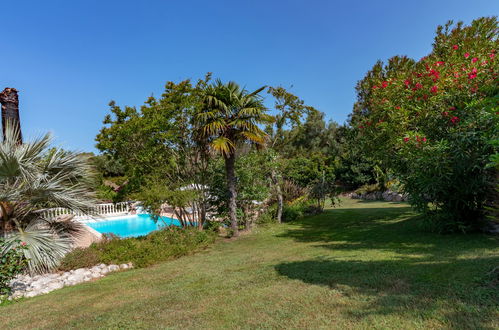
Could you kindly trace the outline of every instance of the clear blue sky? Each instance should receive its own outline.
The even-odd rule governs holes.
[[[114,100],[120,105],[140,105],[151,94],[160,95],[166,81],[203,77],[208,70],[224,80],[234,80],[251,89],[265,84],[289,87],[309,104],[326,113],[328,118],[343,124],[350,112],[355,98],[354,85],[377,60],[400,54],[420,58],[429,52],[436,26],[450,19],[470,22],[474,17],[499,15],[499,0],[399,1],[319,1],[315,0],[179,1],[72,0],[50,1],[6,1],[2,6],[0,56],[0,88],[15,87],[20,91],[21,119],[25,136],[33,136],[51,130],[59,146],[86,151],[94,151],[94,138],[100,128],[110,100]]]

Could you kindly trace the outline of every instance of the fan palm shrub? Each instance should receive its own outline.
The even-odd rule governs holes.
[[[19,143],[19,129],[7,122],[4,139],[0,144],[0,195],[1,231],[5,239],[4,243],[0,248],[0,253],[4,254],[18,246],[20,242],[28,247],[24,251],[25,256],[28,260],[28,268],[31,273],[42,273],[57,267],[59,262],[64,255],[71,250],[74,240],[82,233],[83,227],[70,216],[60,219],[49,219],[44,217],[43,208],[60,207],[89,214],[92,203],[92,194],[89,189],[90,168],[86,159],[74,152],[70,152],[55,148],[50,148],[51,138],[48,134],[31,142]]]
[[[264,144],[267,135],[258,125],[272,123],[274,118],[266,113],[267,109],[264,107],[262,97],[258,95],[265,87],[260,88],[251,93],[234,82],[223,83],[219,80],[205,88],[205,105],[197,117],[199,121],[199,131],[201,136],[206,139],[214,150],[222,155],[224,159],[227,182],[229,214],[233,235],[238,236],[237,207],[236,203],[237,198],[235,170],[236,152],[237,146],[243,143],[252,143],[260,146]]]

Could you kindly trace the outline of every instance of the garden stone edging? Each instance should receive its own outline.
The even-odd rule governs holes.
[[[375,192],[360,194],[354,192],[349,194],[349,197],[353,199],[372,200],[381,200],[391,202],[403,202],[408,200],[408,196],[405,194],[403,195],[399,193],[391,191],[392,190],[387,190],[383,192]]]
[[[66,286],[70,286],[85,282],[102,277],[111,272],[133,268],[133,266],[130,262],[129,264],[113,265],[108,265],[102,264],[94,266],[90,268],[82,268],[60,273],[51,273],[40,275],[31,276],[27,275],[19,275],[10,281],[10,287],[13,289],[9,299],[15,299],[23,297],[27,298],[48,293],[55,290],[60,289]]]

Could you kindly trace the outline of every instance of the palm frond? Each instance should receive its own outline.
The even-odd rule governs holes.
[[[266,140],[266,135],[264,134],[253,132],[248,131],[244,131],[240,133],[248,140],[256,144],[264,144]]]
[[[16,137],[16,129],[7,125],[5,137],[0,144],[0,200],[5,211],[0,221],[6,221],[15,229],[10,232],[4,233],[8,243],[5,248],[14,248],[18,239],[29,244],[25,254],[29,261],[29,268],[31,273],[38,273],[50,270],[57,266],[60,259],[70,250],[74,240],[80,231],[77,223],[69,222],[54,221],[40,218],[41,214],[40,210],[49,207],[62,207],[75,211],[90,214],[94,199],[87,183],[91,176],[90,166],[84,158],[77,153],[56,149],[49,149],[51,140],[50,135],[45,135],[33,141],[19,144]]]
[[[211,144],[214,150],[224,155],[229,155],[233,153],[235,146],[233,142],[229,139],[225,137],[222,136],[217,138],[213,140]]]
[[[16,247],[19,241],[27,243],[27,249],[23,250],[24,254],[28,261],[28,269],[30,273],[35,274],[43,273],[54,269],[58,266],[61,259],[71,250],[72,240],[67,237],[57,236],[55,232],[46,227],[41,226],[41,222],[35,221],[24,230],[13,232],[6,238],[2,253]]]

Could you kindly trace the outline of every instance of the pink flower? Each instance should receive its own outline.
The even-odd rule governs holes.
[[[469,79],[471,80],[477,77],[477,74],[471,73],[469,74],[468,75]]]
[[[388,82],[387,81],[383,81],[382,84],[382,88],[386,88],[388,86]]]
[[[425,142],[427,141],[426,137],[423,137],[422,141]]]
[[[455,50],[456,50],[460,47],[457,45],[453,45],[452,49],[453,48]]]
[[[416,83],[415,87],[412,89],[416,90],[419,89],[423,87],[421,83]]]
[[[450,111],[456,110],[456,107],[452,106],[450,107],[449,108]]]
[[[494,55],[496,54],[492,53],[488,55],[490,56],[489,57],[492,59],[496,56]]]
[[[436,64],[436,66],[440,66],[446,64],[442,61],[437,61]]]
[[[409,137],[404,137],[403,140],[404,142],[408,142],[409,141]]]
[[[460,118],[456,116],[453,117],[449,120],[454,124],[458,123],[460,120]]]
[[[438,87],[435,85],[431,87],[430,91],[434,94],[436,94],[438,91]]]
[[[474,63],[478,61],[478,58],[475,57],[472,59],[472,63]]]
[[[20,246],[26,246],[27,244],[27,243],[23,241],[24,242],[19,243],[22,245]]]
[[[442,111],[442,116],[446,117],[447,116],[450,114],[446,111],[444,111],[443,113]]]
[[[467,51],[464,55],[465,58],[468,58],[470,55]]]
[[[395,109],[399,110],[400,108],[400,106],[396,106]]]
[[[404,82],[405,86],[408,87],[409,87],[410,83],[410,80],[406,79]]]

